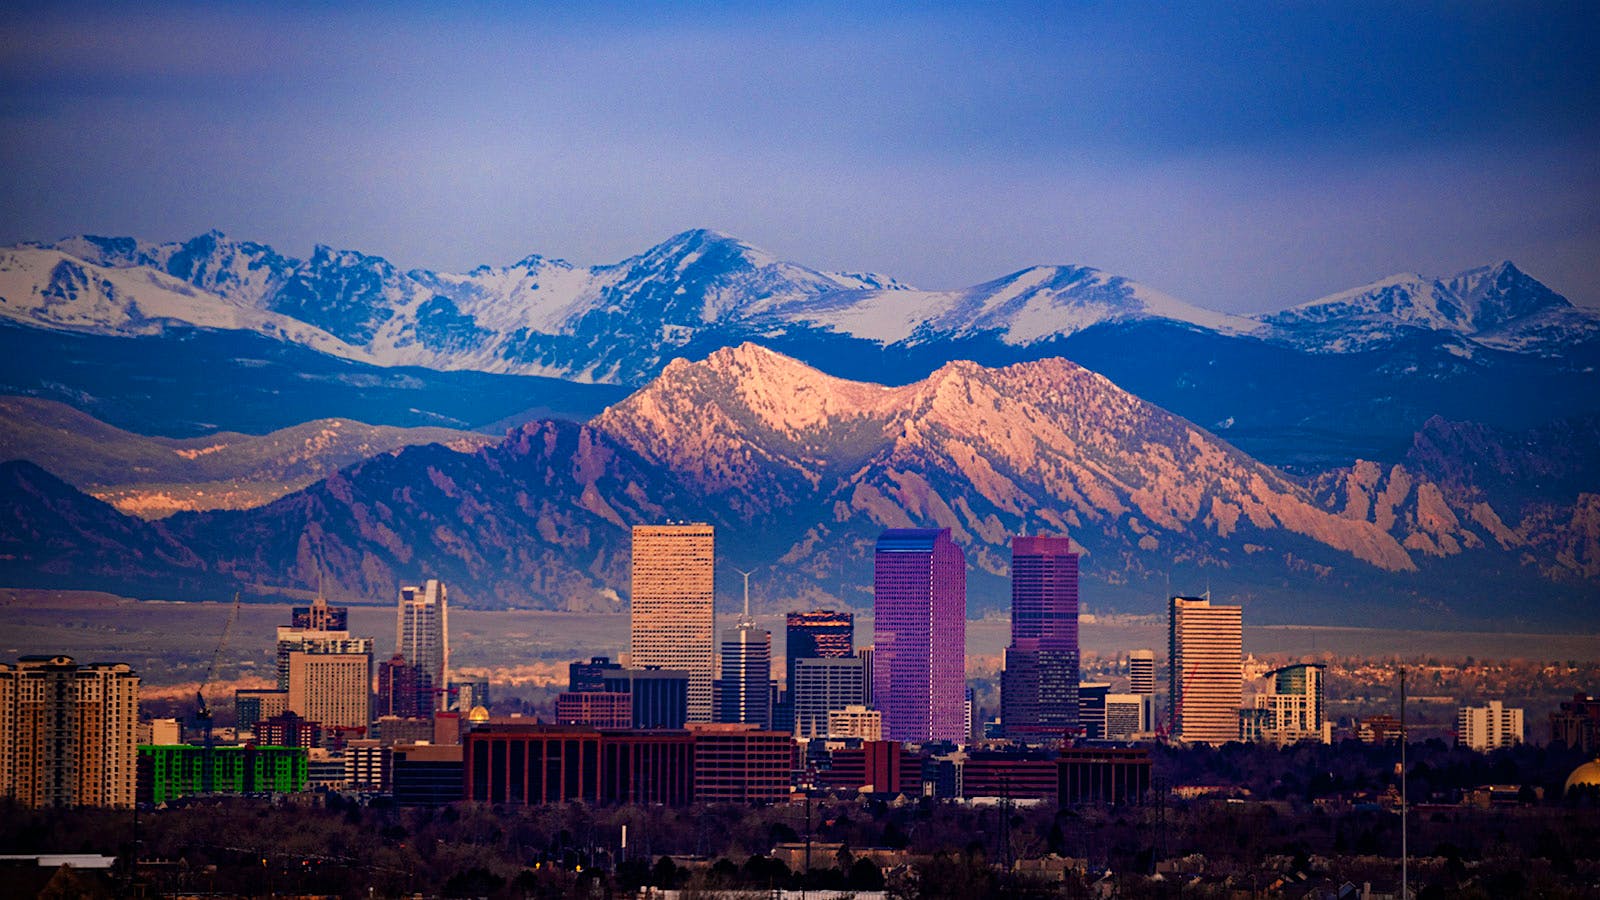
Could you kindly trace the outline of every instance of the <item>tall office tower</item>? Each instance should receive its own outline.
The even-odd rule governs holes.
[[[966,554],[951,541],[950,529],[889,529],[877,541],[874,566],[874,700],[883,713],[885,739],[914,742],[945,740],[959,742],[964,740],[964,692],[966,585]]]
[[[137,778],[136,736],[138,728],[139,677],[125,664],[77,665],[71,656],[24,656],[15,664],[0,664],[0,796],[9,796],[30,807],[96,806],[128,807],[134,804]]]
[[[1524,709],[1504,707],[1502,701],[1494,700],[1484,707],[1461,707],[1458,711],[1457,739],[1459,744],[1480,752],[1502,747],[1509,747],[1521,743],[1524,737]]]
[[[795,668],[798,660],[805,659],[850,657],[854,654],[854,613],[820,609],[809,612],[791,612],[787,614],[785,647],[786,673],[782,702],[774,708],[774,729],[792,733],[795,726]]]
[[[1331,724],[1325,720],[1325,665],[1301,663],[1284,667],[1267,673],[1267,692],[1254,696],[1254,710],[1244,711],[1253,714],[1242,717],[1241,722],[1254,733],[1242,733],[1240,737],[1247,740],[1264,740],[1281,746],[1307,740],[1331,743]]]
[[[863,664],[861,658],[809,658],[799,660],[795,668],[794,683],[791,694],[794,711],[794,734],[799,738],[827,737],[830,712],[862,704],[863,688]]]
[[[1171,597],[1169,611],[1169,685],[1170,725],[1173,736],[1192,743],[1220,744],[1237,739],[1242,698],[1242,611],[1240,607],[1214,606],[1208,598]]]
[[[638,526],[632,528],[630,664],[637,667],[652,666],[685,672],[689,675],[688,721],[705,722],[712,720],[715,669],[714,582],[714,527],[703,523]]]
[[[318,722],[325,729],[366,729],[371,721],[371,657],[369,653],[327,653],[297,651],[290,653],[290,672],[287,703],[287,710],[307,720]]]
[[[396,653],[390,659],[378,665],[377,707],[373,718],[388,716],[408,718],[430,715],[432,710],[431,691],[424,693],[420,688],[417,668],[408,663],[401,654]]]
[[[348,629],[348,607],[330,606],[319,591],[319,596],[315,598],[310,606],[296,606],[291,609],[291,628],[313,631],[343,631]]]
[[[1105,682],[1081,682],[1078,686],[1079,718],[1084,737],[1090,739],[1102,739],[1106,737],[1106,725],[1107,699],[1110,695],[1110,684]]]
[[[1128,660],[1129,694],[1153,695],[1155,682],[1155,663],[1153,650],[1148,649],[1139,649],[1130,651]]]
[[[771,633],[745,617],[733,627],[723,631],[721,645],[722,672],[717,721],[725,723],[753,723],[765,730],[772,726],[771,689]]]
[[[289,678],[289,660],[291,652],[372,654],[372,637],[352,637],[348,631],[317,630],[290,626],[278,626],[276,630],[277,640],[276,650],[278,686],[280,690],[287,690]]]
[[[1078,556],[1067,537],[1017,536],[1012,539],[1012,641],[1005,654],[1005,671],[1002,678],[1002,721],[1007,737],[1024,738],[1061,737],[1078,723],[1079,650],[1078,645]]]
[[[448,708],[448,697],[443,690],[448,687],[449,643],[447,590],[437,579],[429,579],[421,586],[409,586],[400,588],[397,615],[396,649],[408,662],[419,670],[419,681],[425,678],[436,700],[429,703],[429,711]]]
[[[801,659],[848,658],[855,655],[853,613],[828,610],[816,610],[809,612],[789,612],[786,617],[786,688],[792,692],[794,688],[796,662]]]

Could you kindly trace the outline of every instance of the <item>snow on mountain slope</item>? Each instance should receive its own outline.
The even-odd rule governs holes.
[[[1401,274],[1257,318],[1272,328],[1273,337],[1316,352],[1342,352],[1382,345],[1408,332],[1429,331],[1463,338],[1489,346],[1536,352],[1558,350],[1562,344],[1600,333],[1600,315],[1580,308],[1507,262],[1465,271],[1451,277],[1430,279],[1414,273]]]
[[[1245,334],[1261,329],[1258,322],[1198,308],[1130,280],[1085,267],[1038,267],[1026,269],[987,283],[956,291],[870,291],[839,294],[815,304],[778,308],[777,314],[790,320],[811,323],[855,336],[885,343],[918,342],[997,331],[1008,344],[1024,345],[1051,337],[1064,336],[1101,322],[1150,317],[1168,319],[1226,333]]]
[[[277,319],[240,319],[242,308],[287,317],[310,326],[306,340],[321,349],[330,339],[378,364],[550,376],[581,382],[644,383],[684,347],[703,351],[766,335],[786,334],[813,343],[819,355],[838,351],[839,341],[862,340],[900,349],[931,348],[987,335],[1026,354],[1094,326],[1147,321],[1172,322],[1197,331],[1278,342],[1313,352],[1338,353],[1378,346],[1408,333],[1444,335],[1463,356],[1474,344],[1533,354],[1558,355],[1573,342],[1600,337],[1600,316],[1572,305],[1507,262],[1432,281],[1416,275],[1397,276],[1280,312],[1248,318],[1205,310],[1120,276],[1078,266],[1035,266],[974,287],[943,291],[916,290],[882,275],[827,273],[785,261],[729,235],[696,228],[615,264],[587,267],[533,255],[506,267],[483,266],[461,274],[400,269],[381,257],[320,246],[304,261],[212,231],[181,243],[149,244],[131,238],[77,237],[12,252],[60,252],[122,276],[189,290],[181,319],[216,328],[250,328],[274,336],[300,334]],[[151,301],[116,314],[105,305],[135,299],[126,294],[58,303],[27,321],[41,327],[92,328],[147,316]],[[13,294],[53,296],[49,268],[18,267],[10,273]],[[226,311],[203,313],[209,303]]]
[[[229,301],[150,268],[109,268],[89,264],[59,251],[37,248],[19,248],[0,252],[0,315],[33,326],[122,335],[158,335],[167,324],[175,322],[211,329],[249,330],[347,359],[372,361],[371,354],[303,321]]]

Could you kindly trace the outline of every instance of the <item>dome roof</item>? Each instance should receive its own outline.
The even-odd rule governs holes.
[[[468,714],[468,721],[471,723],[485,723],[489,721],[490,715],[487,709],[480,705],[472,707]]]
[[[1600,786],[1600,759],[1596,759],[1578,766],[1568,777],[1563,788],[1563,794],[1576,786]]]

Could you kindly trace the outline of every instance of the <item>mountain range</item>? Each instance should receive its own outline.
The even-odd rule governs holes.
[[[0,418],[9,425],[0,435],[0,459],[27,459],[45,467],[73,485],[131,515],[154,519],[181,510],[229,509],[257,507],[315,482],[350,464],[407,446],[437,443],[464,452],[495,442],[486,434],[433,427],[405,429],[337,419],[316,420],[259,436],[222,431],[205,437],[181,439],[144,436],[111,426],[64,404],[24,397],[0,397]]]
[[[1398,462],[1416,430],[1432,415],[1512,429],[1600,411],[1600,315],[1574,305],[1507,261],[1443,278],[1402,275],[1269,314],[1247,317],[1207,311],[1124,277],[1081,266],[1036,266],[960,291],[923,291],[883,275],[830,273],[786,262],[727,235],[694,229],[616,264],[586,267],[539,256],[459,274],[401,269],[380,257],[318,246],[306,260],[213,232],[179,243],[151,243],[129,238],[79,237],[0,250],[0,322],[0,391],[61,401],[138,432],[188,438],[218,430],[265,432],[317,418],[352,417],[378,425],[435,425],[491,431],[549,414],[582,421],[651,379],[674,357],[698,358],[752,339],[835,376],[894,385],[912,383],[961,358],[992,367],[1054,357],[1072,358],[1149,400],[1201,424],[1270,464],[1307,476],[1361,458]],[[152,388],[151,369],[175,381],[168,389]],[[184,371],[212,376],[185,383]]]
[[[1209,580],[1246,605],[1250,621],[1479,624],[1492,618],[1534,627],[1587,622],[1600,569],[1600,504],[1593,453],[1577,452],[1554,464],[1561,473],[1537,496],[1508,497],[1480,474],[1517,481],[1528,436],[1436,421],[1415,439],[1411,464],[1357,463],[1307,480],[1261,463],[1206,429],[1126,392],[1104,376],[1062,359],[1049,359],[992,368],[958,360],[909,385],[883,385],[838,379],[755,343],[716,351],[701,361],[672,360],[655,380],[585,424],[551,419],[517,426],[500,442],[466,453],[431,444],[366,459],[264,506],[246,510],[182,512],[152,523],[122,515],[28,461],[0,464],[0,577],[19,586],[73,572],[84,587],[106,588],[136,580],[178,596],[238,587],[278,595],[310,588],[320,565],[335,596],[382,598],[423,573],[445,579],[463,602],[483,606],[617,608],[627,585],[628,525],[672,518],[716,523],[726,589],[732,567],[758,569],[768,602],[866,604],[873,539],[883,526],[949,526],[972,562],[972,608],[1004,606],[1008,537],[1015,533],[1068,532],[1085,552],[1085,596],[1112,608],[1149,608],[1170,586]],[[1595,421],[1575,421],[1550,437],[1594,434]]]
[[[679,348],[715,337],[725,344],[780,332],[855,339],[890,348],[986,337],[1019,349],[1071,336],[1097,325],[1155,320],[1224,335],[1246,336],[1315,352],[1340,353],[1383,345],[1418,331],[1449,336],[1464,353],[1486,347],[1536,354],[1558,354],[1600,335],[1600,315],[1572,304],[1507,261],[1438,279],[1401,274],[1273,313],[1246,318],[1202,309],[1131,280],[1083,266],[1035,266],[962,290],[920,291],[884,275],[827,273],[783,260],[733,237],[701,229],[685,232],[620,263],[587,267],[534,255],[507,266],[481,266],[465,274],[400,269],[381,257],[318,246],[307,260],[283,256],[269,246],[212,232],[177,244],[88,236],[12,248],[0,255],[0,314],[36,326],[128,335],[154,334],[170,324],[252,331],[360,362],[533,375],[636,386],[650,380]]]

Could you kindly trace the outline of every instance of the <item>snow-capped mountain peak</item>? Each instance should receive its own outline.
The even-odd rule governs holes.
[[[1415,273],[1400,274],[1257,318],[1273,328],[1273,336],[1307,349],[1338,352],[1380,345],[1408,332],[1429,331],[1507,349],[1540,349],[1540,345],[1556,345],[1579,336],[1600,332],[1600,317],[1574,307],[1568,300],[1506,261],[1470,269],[1451,276],[1431,279]]]

